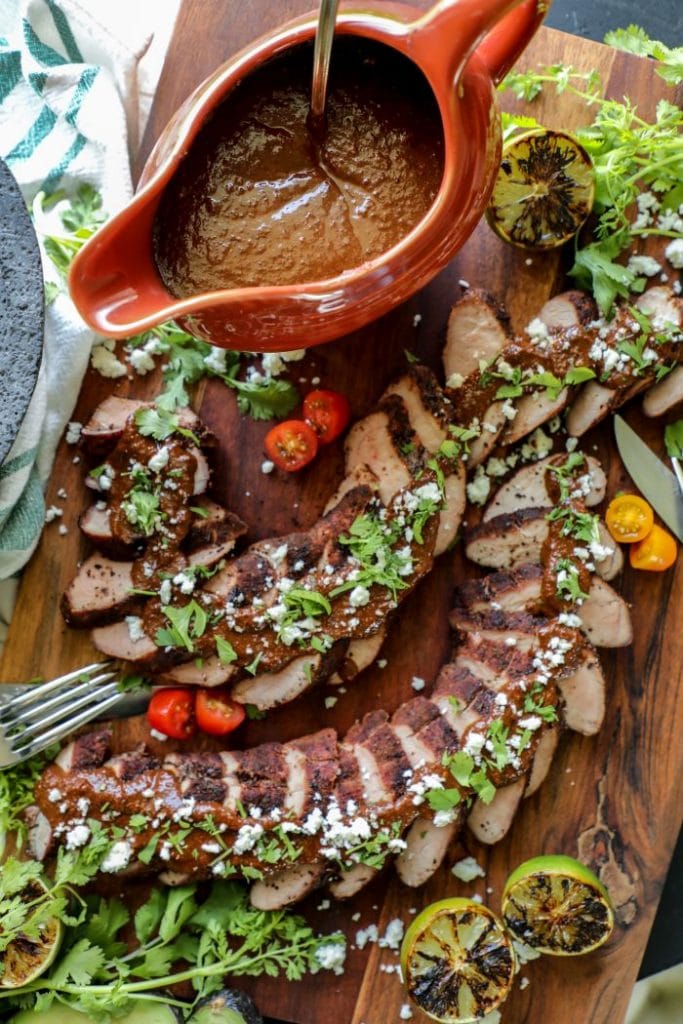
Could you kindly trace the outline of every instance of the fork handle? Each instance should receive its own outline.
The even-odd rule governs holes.
[[[108,709],[103,716],[95,718],[94,721],[106,720],[113,718],[125,718],[144,713],[149,702],[150,693],[122,692],[119,699],[114,706]],[[21,695],[34,688],[33,684],[15,683],[0,683],[0,705],[7,699]]]

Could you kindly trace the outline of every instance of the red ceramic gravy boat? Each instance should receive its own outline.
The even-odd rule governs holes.
[[[143,171],[136,197],[86,244],[75,259],[70,274],[71,295],[85,321],[101,335],[126,338],[172,318],[191,333],[221,347],[257,351],[277,351],[311,346],[357,329],[405,300],[436,274],[466,241],[486,208],[500,160],[501,132],[494,88],[524,50],[551,4],[548,0],[443,0],[426,13],[408,5],[371,0],[360,10],[344,10],[338,17],[336,33],[365,37],[386,44],[411,59],[422,70],[438,102],[444,134],[445,166],[440,190],[428,213],[399,243],[384,254],[334,278],[294,285],[222,289],[180,300],[171,295],[161,280],[152,253],[152,226],[162,192],[208,116],[238,82],[267,59],[315,37],[316,13],[291,22],[242,51],[201,84],[177,111],[161,135]]]

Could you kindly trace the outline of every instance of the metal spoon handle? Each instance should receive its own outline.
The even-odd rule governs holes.
[[[338,6],[338,0],[321,0],[314,48],[312,90],[311,99],[311,114],[314,121],[322,122],[324,116],[331,52]]]

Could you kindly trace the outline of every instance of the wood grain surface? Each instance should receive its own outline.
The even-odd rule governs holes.
[[[679,615],[683,594],[683,568],[662,575],[626,572],[617,586],[633,606],[636,639],[631,649],[601,654],[608,685],[607,717],[600,735],[590,739],[567,734],[563,739],[546,783],[523,806],[508,838],[492,850],[466,838],[467,851],[486,867],[487,877],[465,886],[451,875],[449,866],[465,852],[461,845],[422,891],[408,891],[390,872],[348,904],[318,912],[323,893],[303,906],[308,917],[323,930],[344,927],[353,939],[356,930],[375,921],[382,933],[388,922],[449,893],[479,894],[495,911],[510,867],[539,852],[567,852],[593,864],[610,887],[618,907],[619,924],[607,948],[582,960],[538,960],[523,970],[531,984],[514,991],[502,1014],[506,1024],[620,1024],[637,974],[681,820],[683,789],[683,688],[680,684],[683,643]],[[523,326],[564,282],[560,256],[530,257],[501,244],[483,223],[453,263],[414,300],[354,336],[311,351],[303,363],[295,364],[293,378],[303,392],[314,377],[349,394],[355,417],[368,412],[388,381],[404,367],[404,347],[438,370],[447,314],[466,281],[489,290],[509,307],[515,327]],[[365,671],[343,694],[323,688],[257,722],[250,722],[238,740],[244,746],[266,738],[286,739],[329,723],[344,732],[359,715],[379,706],[391,711],[410,695],[413,675],[432,680],[451,647],[446,618],[454,583],[477,572],[455,551],[441,558],[430,575],[401,607],[382,653],[388,666]],[[64,508],[65,537],[51,524],[24,575],[0,674],[3,682],[50,676],[93,659],[86,633],[66,629],[58,612],[59,595],[88,549],[78,533],[77,517],[88,502],[76,450],[61,444],[47,500]],[[261,474],[261,440],[267,427],[239,417],[231,393],[211,382],[195,398],[202,417],[221,440],[214,476],[214,495],[249,523],[251,540],[313,523],[342,471],[341,445],[327,449],[310,470],[290,478]],[[277,23],[308,8],[307,0],[184,0],[158,91],[138,168],[172,111],[217,64]],[[383,1024],[397,1020],[405,997],[396,975],[379,969],[396,963],[395,955],[373,946],[361,953],[351,948],[344,976],[321,975],[293,984],[268,979],[240,984],[252,991],[264,1013],[299,1024]],[[667,90],[649,63],[558,32],[542,30],[521,61],[521,67],[558,61],[600,71],[612,97],[628,93],[647,117]],[[157,376],[110,382],[90,372],[73,416],[82,422],[108,393],[149,397],[160,387]],[[575,126],[591,117],[569,94],[540,99],[528,110],[549,126]],[[630,483],[615,453],[610,422],[586,439],[587,451],[597,451],[609,476],[609,495]],[[661,449],[662,422],[645,421],[634,403],[625,415],[657,451]],[[115,726],[118,748],[149,737],[143,719],[135,719]],[[333,709],[325,709],[324,698],[333,693],[340,698]]]

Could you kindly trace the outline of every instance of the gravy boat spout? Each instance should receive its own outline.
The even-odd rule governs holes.
[[[313,41],[317,19],[316,12],[291,22],[250,46],[215,71],[181,106],[162,133],[143,170],[137,195],[82,248],[72,266],[69,280],[72,297],[84,320],[100,334],[121,339],[173,319],[189,332],[220,347],[258,351],[278,351],[311,346],[354,331],[404,301],[441,270],[465,242],[484,213],[499,165],[501,137],[494,87],[520,55],[545,16],[550,0],[443,0],[426,12],[409,5],[371,0],[360,10],[344,9],[337,20],[336,35],[361,37],[388,46],[413,62],[425,78],[438,106],[444,142],[444,172],[437,195],[425,215],[398,243],[384,253],[334,277],[296,284],[227,288],[180,299],[171,294],[158,271],[153,252],[154,223],[162,195],[207,120],[222,102],[230,103],[231,90],[271,58]]]

